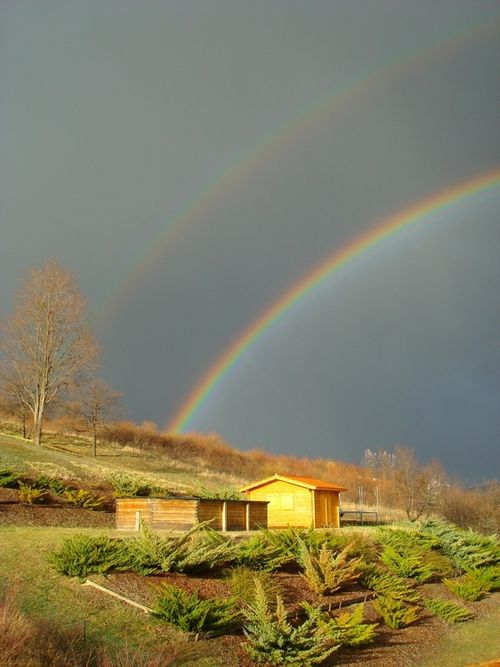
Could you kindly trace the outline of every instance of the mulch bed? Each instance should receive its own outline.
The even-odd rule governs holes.
[[[35,526],[82,527],[115,528],[115,513],[107,511],[94,511],[69,505],[62,499],[56,498],[49,504],[39,504],[31,505],[19,503],[19,493],[16,489],[0,488],[0,525]]]

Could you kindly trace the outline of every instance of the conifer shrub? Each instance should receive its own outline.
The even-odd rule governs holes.
[[[122,474],[117,474],[112,476],[109,480],[113,490],[113,495],[116,498],[131,497],[146,497],[151,495],[152,489],[150,484],[143,480]]]
[[[409,625],[417,620],[419,615],[419,608],[416,606],[407,606],[402,601],[388,595],[380,594],[372,603],[375,610],[382,618],[387,626],[393,629],[398,629]]]
[[[364,567],[361,577],[361,583],[366,587],[380,595],[383,595],[404,602],[417,602],[419,597],[413,586],[409,585],[408,582],[390,572],[382,570],[379,566],[373,565],[369,565]]]
[[[302,667],[321,663],[339,647],[333,640],[327,628],[320,626],[323,613],[309,606],[305,606],[307,617],[304,622],[296,626],[292,625],[287,618],[283,599],[277,595],[275,606],[270,605],[261,583],[256,581],[254,600],[245,611],[246,620],[243,629],[245,635],[248,641],[245,647],[249,654],[256,664],[283,665]]]
[[[229,632],[241,626],[241,616],[236,604],[236,598],[222,599],[203,599],[198,592],[188,593],[170,585],[163,585],[153,608],[154,615],[170,624],[187,633],[203,634],[212,636]]]
[[[382,553],[380,557],[381,562],[392,572],[398,576],[413,578],[420,582],[425,582],[432,578],[434,574],[431,564],[424,560],[424,555],[419,550],[409,550],[405,553],[400,552],[390,545],[385,545]]]
[[[256,582],[258,581],[262,587],[267,600],[270,606],[274,604],[278,595],[282,596],[282,588],[276,577],[269,573],[261,570],[253,570],[244,566],[237,566],[230,569],[225,572],[226,580],[233,595],[235,596],[245,604],[251,604],[255,597]]]
[[[280,543],[274,537],[270,530],[262,530],[240,543],[238,550],[237,563],[255,570],[262,570],[268,572],[272,572],[278,569],[296,562],[295,553],[291,553],[289,547]]]
[[[32,505],[42,503],[46,501],[48,497],[46,492],[31,485],[22,483],[19,483],[19,499],[21,503]]]
[[[65,541],[59,549],[52,553],[50,559],[53,566],[60,574],[77,577],[83,580],[90,574],[104,574],[112,570],[129,568],[129,557],[128,552],[123,541],[102,536],[94,537],[83,534],[78,534]]]
[[[476,601],[482,598],[489,589],[489,583],[481,576],[480,571],[470,569],[462,576],[452,579],[443,579],[443,583],[456,595],[462,599],[468,601]]]
[[[368,645],[373,642],[376,637],[376,624],[368,624],[363,622],[364,614],[364,603],[357,604],[352,612],[344,612],[333,618],[323,615],[319,620],[318,625],[328,632],[335,644],[356,648]]]
[[[457,569],[477,568],[500,563],[500,546],[497,535],[485,536],[470,530],[463,530],[452,524],[444,521],[433,520],[423,523],[422,531],[433,536],[439,540],[439,548],[450,560]]]
[[[63,496],[68,487],[59,479],[43,475],[42,475],[33,480],[33,486],[38,489],[49,491],[57,496]]]
[[[0,469],[0,487],[7,488],[18,488],[20,478],[20,474],[13,470],[5,468]]]
[[[450,623],[463,622],[472,618],[473,614],[469,609],[452,601],[438,598],[422,598],[423,605],[433,614]]]
[[[70,505],[76,506],[91,510],[96,510],[101,509],[106,501],[106,497],[95,497],[88,491],[84,489],[68,489],[63,492],[64,497]]]
[[[343,587],[356,581],[360,575],[360,564],[361,558],[350,558],[350,547],[348,546],[338,553],[334,552],[324,543],[316,553],[303,542],[300,544],[299,561],[303,569],[301,575],[313,591],[319,595],[331,594]]]

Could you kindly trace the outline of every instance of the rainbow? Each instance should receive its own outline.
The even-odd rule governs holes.
[[[226,373],[249,347],[282,316],[328,278],[370,249],[381,244],[390,237],[413,225],[419,225],[436,220],[436,213],[468,198],[500,185],[500,167],[436,193],[384,220],[333,253],[311,271],[304,275],[261,313],[222,354],[202,377],[166,426],[168,432],[179,433],[187,428],[188,423]]]
[[[99,305],[95,314],[101,323],[109,321],[138,285],[151,266],[164,257],[166,250],[174,245],[177,239],[219,203],[225,201],[228,196],[244,186],[251,174],[255,173],[288,146],[301,139],[332,116],[362,98],[381,91],[387,85],[412,71],[430,64],[438,57],[449,57],[479,40],[496,36],[500,26],[500,20],[469,27],[464,33],[453,35],[426,49],[401,55],[397,59],[383,64],[370,73],[346,85],[282,125],[273,133],[261,139],[259,143],[213,180],[167,222],[161,225],[161,231],[142,250],[134,259],[133,263],[109,290],[102,292]]]

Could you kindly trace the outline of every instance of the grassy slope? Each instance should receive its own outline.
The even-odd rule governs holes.
[[[169,490],[175,491],[192,492],[196,485],[208,488],[238,486],[241,480],[236,480],[229,475],[213,474],[186,463],[145,455],[130,448],[116,448],[108,445],[98,446],[98,455],[95,459],[91,454],[91,444],[87,441],[71,437],[46,435],[46,444],[42,447],[35,447],[31,442],[14,435],[7,435],[0,432],[0,467],[14,468],[37,475],[42,474],[69,479],[83,479],[97,483],[104,480],[117,473],[138,476],[158,485],[166,485]]]

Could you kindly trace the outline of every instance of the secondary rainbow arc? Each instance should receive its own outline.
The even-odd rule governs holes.
[[[436,219],[435,213],[481,192],[500,185],[500,167],[499,167],[436,193],[389,217],[335,251],[325,260],[303,276],[262,312],[215,361],[191,391],[165,427],[168,432],[179,433],[186,429],[189,422],[208,397],[211,392],[220,382],[227,371],[236,363],[242,354],[246,350],[279,318],[316,287],[337,271],[366,251],[408,227],[423,222],[432,216],[431,221]]]

